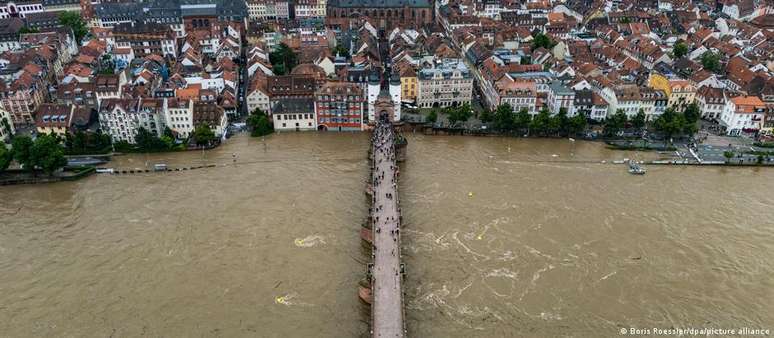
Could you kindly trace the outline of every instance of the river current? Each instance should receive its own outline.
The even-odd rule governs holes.
[[[408,331],[411,337],[617,337],[621,328],[752,327],[774,329],[774,193],[774,171],[763,168],[648,167],[646,176],[630,176],[623,166],[600,162],[630,157],[651,158],[657,154],[610,151],[598,143],[526,139],[428,136],[409,134],[408,156],[401,168],[400,191],[405,228],[403,232]],[[239,135],[213,151],[121,156],[109,164],[118,168],[144,168],[160,162],[173,167],[215,163],[215,168],[159,174],[97,175],[75,182],[0,188],[0,336],[17,337],[63,336],[104,337],[164,336],[169,337],[366,337],[368,312],[357,296],[358,281],[364,277],[367,258],[357,231],[368,210],[363,190],[367,174],[367,133],[286,133],[255,139]]]

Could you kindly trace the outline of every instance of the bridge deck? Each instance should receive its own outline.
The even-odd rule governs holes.
[[[395,135],[392,127],[386,124],[381,124],[374,130],[374,138],[372,146],[374,170],[374,178],[373,187],[374,191],[373,218],[375,223],[373,227],[374,263],[372,273],[373,279],[372,284],[373,288],[372,325],[374,337],[404,337],[404,328],[400,244],[398,195],[397,186],[397,164],[395,160]],[[390,199],[387,194],[391,195]]]

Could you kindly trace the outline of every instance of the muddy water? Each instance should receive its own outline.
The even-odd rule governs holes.
[[[631,177],[623,167],[597,162],[645,154],[614,153],[595,143],[491,138],[432,137],[409,135],[409,155],[400,177],[404,216],[408,330],[413,337],[617,336],[619,327],[774,326],[774,267],[772,170],[650,167],[645,177]],[[216,162],[220,167],[180,173],[121,176],[95,176],[77,182],[0,188],[0,336],[21,337],[56,336],[352,337],[366,335],[369,328],[355,289],[366,268],[357,230],[367,208],[363,191],[366,174],[367,134],[294,133],[269,136],[265,141],[238,136],[214,151],[119,157],[111,166],[139,169],[162,161],[173,167]]]
[[[620,165],[588,163],[563,163],[547,161],[610,159],[645,155],[614,153],[590,142],[573,144],[565,140],[522,140],[419,136],[410,139],[409,159],[402,171],[402,197],[408,247],[404,251],[411,274],[407,282],[410,335],[417,337],[462,337],[563,336],[596,337],[618,336],[620,328],[753,327],[774,328],[774,267],[774,210],[774,171],[750,169],[651,167],[645,176],[632,176]]]

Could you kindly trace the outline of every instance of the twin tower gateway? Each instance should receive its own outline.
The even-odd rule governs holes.
[[[393,71],[390,75],[386,71],[381,79],[377,72],[373,72],[369,75],[369,79],[367,87],[368,107],[368,121],[374,122],[386,115],[386,120],[393,122],[398,122],[401,118],[401,83],[399,74]]]

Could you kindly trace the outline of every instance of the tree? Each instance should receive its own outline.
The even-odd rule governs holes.
[[[632,128],[633,127],[638,130],[642,130],[645,126],[646,122],[646,117],[645,113],[643,109],[639,109],[638,113],[631,119]]]
[[[493,121],[494,117],[494,115],[490,110],[486,109],[480,114],[479,120],[480,119],[482,123],[488,123]]]
[[[532,118],[527,108],[521,108],[518,113],[517,113],[515,118],[514,129],[518,129],[519,130],[524,129],[528,129]]]
[[[341,56],[346,58],[350,58],[350,53],[349,49],[345,47],[341,44],[337,44],[335,48],[332,49],[332,53],[335,55]]]
[[[451,126],[455,125],[458,122],[465,122],[469,120],[472,115],[472,110],[469,105],[470,104],[466,103],[461,106],[457,107],[447,107],[446,109],[447,117]]]
[[[679,59],[688,54],[688,47],[682,41],[676,43],[673,48],[673,54],[675,58],[675,59]]]
[[[12,152],[8,150],[4,144],[0,144],[0,172],[4,171],[5,170],[9,167],[11,162],[13,158],[13,156]]]
[[[719,55],[709,51],[704,53],[701,57],[701,61],[703,68],[716,73],[720,72],[721,68],[720,61],[720,55]]]
[[[730,151],[724,151],[723,155],[726,159],[726,163],[729,163],[731,159],[732,158],[735,156],[734,152]]]
[[[508,103],[498,105],[495,111],[493,118],[495,128],[501,131],[510,131],[515,129],[515,124],[512,107]]]
[[[286,74],[291,72],[294,67],[298,64],[298,58],[295,52],[288,46],[284,43],[280,43],[276,50],[269,55],[270,61],[273,67],[273,72],[277,75],[281,75]]]
[[[693,129],[688,124],[683,114],[676,112],[672,107],[666,109],[664,113],[662,114],[655,120],[653,125],[655,129],[663,134],[665,139],[670,140],[674,135],[679,135],[684,132],[689,132]]]
[[[34,164],[31,159],[31,148],[33,147],[34,143],[29,136],[15,136],[12,143],[12,148],[13,158],[25,169],[30,170],[34,170]]]
[[[264,136],[273,133],[273,126],[269,120],[268,116],[260,109],[256,109],[247,119],[247,124],[251,129],[251,135],[254,137]]]
[[[66,11],[59,14],[59,20],[60,24],[69,28],[72,29],[75,40],[77,45],[79,45],[84,37],[88,32],[88,29],[85,22],[82,19],[79,13]]]
[[[628,119],[627,116],[622,109],[618,109],[616,113],[606,119],[604,123],[604,133],[609,136],[614,135],[625,128],[626,123]]]
[[[697,103],[696,104],[695,102],[688,105],[683,112],[683,116],[684,115],[687,122],[693,124],[697,123],[699,119],[701,114],[700,109]]]
[[[60,145],[56,137],[49,135],[40,135],[35,141],[33,145],[30,149],[30,161],[35,167],[39,167],[50,176],[54,171],[67,165],[68,162],[64,155],[64,150]]]
[[[432,110],[428,115],[426,121],[431,123],[435,123],[437,120],[437,112],[434,110]]]
[[[197,145],[201,146],[208,145],[216,139],[215,134],[207,124],[199,124],[195,129],[193,133],[194,139]]]
[[[532,34],[533,39],[532,44],[532,49],[534,50],[543,47],[547,49],[549,49],[553,48],[556,44],[551,38],[544,34],[539,32]]]
[[[526,65],[531,64],[531,57],[529,56],[525,56],[520,58],[520,64],[522,65]]]
[[[534,132],[540,135],[545,135],[549,130],[552,118],[551,117],[548,108],[543,108],[531,121],[529,125],[529,129]]]
[[[38,33],[39,31],[39,29],[25,26],[19,30],[19,34]]]
[[[569,119],[568,131],[570,135],[576,135],[581,132],[585,131],[587,124],[587,120],[585,115],[581,113],[576,114],[576,115]]]
[[[167,146],[167,144],[153,133],[142,127],[140,127],[137,132],[137,134],[135,137],[135,142],[138,148],[142,152],[158,152],[170,150]]]

